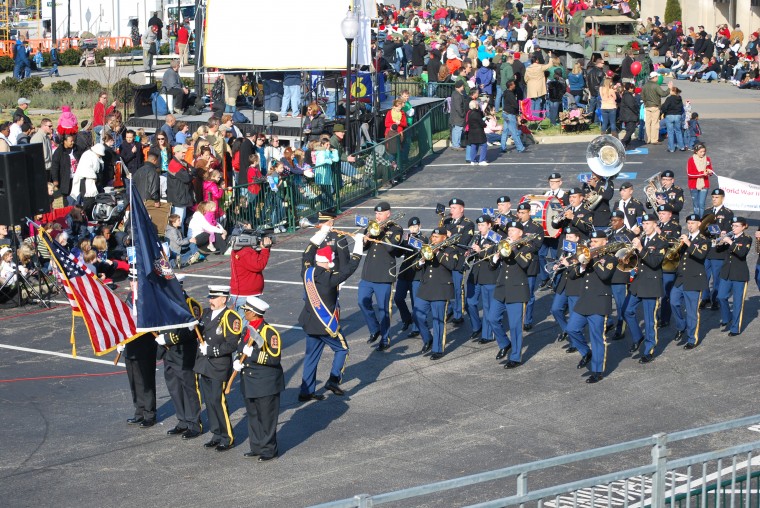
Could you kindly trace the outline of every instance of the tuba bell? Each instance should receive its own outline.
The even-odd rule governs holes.
[[[661,182],[661,173],[659,172],[646,180],[646,184],[644,190],[647,200],[652,209],[656,210],[658,205],[657,202],[657,194],[663,192],[663,188]]]
[[[615,177],[622,169],[626,160],[625,148],[621,141],[616,137],[609,135],[602,135],[597,137],[589,143],[586,152],[587,164],[593,173],[601,177],[608,179]]]

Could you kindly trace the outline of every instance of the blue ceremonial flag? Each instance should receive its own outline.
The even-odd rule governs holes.
[[[413,248],[417,250],[420,250],[423,245],[423,243],[420,239],[416,237],[410,236],[408,240],[408,245]]]
[[[486,238],[490,241],[497,244],[501,241],[502,237],[502,236],[492,230],[487,233]]]
[[[163,251],[153,224],[135,186],[131,184],[130,213],[131,230],[134,249],[134,265],[137,275],[137,296],[133,309],[137,332],[157,331],[197,325],[197,320],[192,314],[186,301],[181,287]]]
[[[566,252],[570,253],[575,254],[577,250],[577,243],[569,240],[564,240],[563,243],[563,250]]]

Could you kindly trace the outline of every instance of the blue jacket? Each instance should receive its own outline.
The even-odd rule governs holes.
[[[283,73],[283,86],[301,86],[301,75],[299,71],[287,71]]]
[[[476,75],[476,82],[478,85],[482,85],[482,93],[491,95],[493,92],[493,72],[490,68],[482,67],[477,70]]]
[[[29,64],[28,54],[26,49],[21,41],[18,41],[14,48],[14,59],[16,64]]]
[[[568,83],[570,90],[576,91],[579,90],[583,90],[585,86],[585,81],[583,73],[577,74],[570,73],[568,76]]]

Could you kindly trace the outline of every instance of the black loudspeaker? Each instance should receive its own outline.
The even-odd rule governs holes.
[[[134,95],[134,117],[146,116],[150,116],[153,114],[152,107],[152,102],[151,95],[157,92],[157,85],[154,83],[136,87]]]
[[[49,172],[45,169],[44,150],[42,143],[36,143],[24,145],[12,146],[10,151],[22,153],[26,156],[26,166],[25,170],[27,182],[27,189],[29,208],[27,215],[32,218],[35,215],[49,212],[51,208],[51,204],[47,184],[49,180]]]
[[[0,224],[9,226],[20,224],[20,220],[25,217],[30,216],[29,195],[26,174],[26,155],[20,152],[5,152],[0,154]]]

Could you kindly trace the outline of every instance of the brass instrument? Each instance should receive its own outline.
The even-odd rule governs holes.
[[[680,240],[668,242],[671,246],[666,250],[662,266],[662,270],[670,272],[675,271],[680,261],[681,254],[680,252],[685,244],[681,238]]]
[[[504,258],[507,258],[511,256],[516,248],[517,248],[533,241],[537,238],[537,234],[527,234],[519,239],[512,242],[507,239],[504,239],[499,242],[497,246],[497,251],[500,256]]]
[[[597,185],[596,189],[609,184],[609,180],[613,179],[622,169],[626,160],[625,148],[621,141],[616,137],[608,135],[603,135],[597,137],[589,143],[586,152],[587,164],[593,173],[601,179],[607,180],[602,184],[601,180]],[[585,197],[586,202],[589,209],[593,210],[598,206],[602,199],[601,193],[596,190],[592,190]]]
[[[383,221],[379,222],[374,220],[370,220],[367,227],[367,232],[368,236],[373,237],[379,236],[384,228],[391,223],[396,223],[406,215],[403,213],[399,213],[394,215]]]
[[[603,246],[594,248],[590,248],[584,245],[578,245],[574,259],[581,264],[585,264],[594,259],[600,256],[612,253],[616,255],[620,252],[632,248],[630,244],[623,242],[612,242]]]
[[[429,261],[433,259],[437,251],[448,246],[458,245],[457,244],[462,235],[457,233],[436,244],[425,244],[420,248],[419,252],[415,253],[408,261],[410,261],[418,256],[427,261]],[[419,261],[419,259],[412,263],[410,262],[408,266],[396,274],[397,276],[414,267]],[[393,275],[392,268],[389,272]]]
[[[307,218],[303,217],[299,220],[299,227],[303,229],[310,228],[314,228],[319,229],[321,226],[318,224],[311,223]],[[335,233],[340,236],[345,237],[353,237],[357,233],[358,233],[362,230],[360,229],[355,232],[344,231],[339,229],[331,228],[331,232]],[[390,243],[377,239],[369,238],[365,235],[365,240],[370,242],[393,246],[391,247],[407,250],[411,250],[401,246],[391,245]]]
[[[713,246],[717,246],[723,244],[725,239],[731,239],[731,240],[735,239],[736,235],[732,232],[728,232],[726,235],[722,235],[719,239],[713,240]]]
[[[656,195],[663,192],[663,188],[661,182],[661,177],[659,172],[647,179],[646,184],[644,190],[647,200],[650,205],[652,209],[656,210],[658,205]]]
[[[618,251],[615,254],[619,261],[616,267],[619,270],[625,272],[629,272],[637,267],[639,262],[638,252],[632,247],[625,246],[627,247]]]

